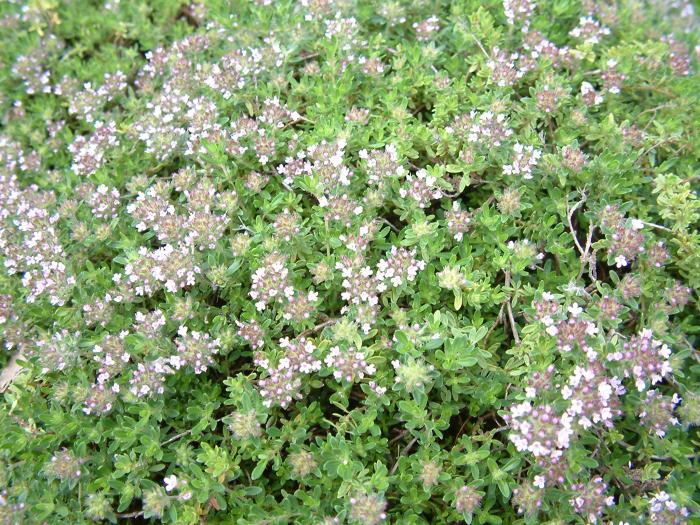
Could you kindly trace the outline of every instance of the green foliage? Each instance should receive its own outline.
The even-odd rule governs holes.
[[[0,523],[365,524],[699,523],[700,321],[695,291],[700,285],[700,162],[699,23],[689,2],[591,1],[360,1],[69,1],[38,0],[0,4],[0,329],[0,429]]]

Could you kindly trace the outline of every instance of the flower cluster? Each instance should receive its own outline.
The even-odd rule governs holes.
[[[544,490],[534,485],[533,483],[526,481],[513,490],[513,495],[512,502],[518,513],[529,518],[536,516],[542,507]]]
[[[465,210],[462,210],[459,202],[453,200],[452,209],[445,213],[445,217],[448,229],[450,233],[456,241],[461,242],[465,234],[469,231],[472,222],[471,213]]]
[[[3,265],[8,275],[21,274],[22,285],[28,290],[26,302],[33,303],[42,297],[47,297],[52,305],[63,305],[71,292],[75,279],[66,264],[66,253],[60,239],[59,230],[57,226],[60,216],[50,211],[55,199],[54,193],[41,191],[34,185],[22,190],[15,175],[1,175],[2,188],[0,194],[0,203],[2,207],[0,214],[0,247],[3,251],[4,258]]]
[[[510,164],[504,165],[503,170],[504,174],[509,175],[520,175],[526,180],[532,179],[532,169],[537,165],[541,155],[541,151],[530,145],[524,146],[517,142],[513,147],[513,158]]]
[[[669,347],[653,337],[652,330],[644,329],[640,333],[624,343],[621,350],[611,352],[606,356],[609,362],[619,362],[623,373],[625,377],[632,377],[639,392],[645,391],[649,384],[656,385],[667,375],[673,371],[669,359],[671,352]]]
[[[92,216],[98,219],[109,220],[117,218],[120,204],[120,192],[115,188],[111,188],[103,184],[96,186],[90,183],[84,183],[76,190],[76,194],[81,197],[87,206],[89,206]]]
[[[686,524],[690,513],[686,507],[682,507],[675,502],[668,493],[664,491],[660,491],[650,500],[649,513],[650,522],[655,524],[680,525]]]
[[[175,247],[168,244],[152,251],[144,247],[140,248],[134,261],[125,266],[123,273],[115,273],[112,280],[117,284],[124,295],[149,296],[163,289],[173,293],[180,289],[194,285],[197,275],[201,273],[201,269],[198,265],[192,249],[182,245]]]
[[[45,466],[45,471],[47,475],[62,481],[81,478],[82,472],[81,464],[84,462],[75,456],[70,450],[64,448],[60,451],[56,452],[51,458],[49,463]]]
[[[112,121],[108,122],[97,121],[94,123],[95,131],[87,137],[82,135],[78,136],[68,148],[69,152],[73,155],[73,160],[72,169],[77,175],[86,176],[95,174],[106,162],[106,156],[110,149],[119,145],[119,140],[117,136],[116,122]]]
[[[643,227],[643,223],[637,220],[633,220],[628,223],[628,221],[621,221],[613,228],[609,238],[608,252],[618,268],[627,266],[636,259],[639,254],[644,253],[645,249],[645,237],[641,230]]]
[[[252,276],[252,283],[249,295],[255,301],[255,305],[258,311],[264,311],[269,303],[282,303],[294,296],[294,289],[291,285],[289,278],[289,271],[285,265],[285,261],[284,257],[274,253],[267,256],[263,262],[264,264],[255,271]]]
[[[171,375],[175,372],[170,366],[166,358],[160,357],[152,361],[138,363],[137,367],[133,370],[128,382],[129,386],[129,392],[133,395],[139,398],[145,398],[164,393],[165,389],[165,381],[167,376]]]
[[[641,425],[648,428],[657,436],[661,438],[665,436],[669,426],[674,425],[679,425],[679,421],[674,414],[675,408],[681,401],[680,397],[674,393],[673,397],[664,396],[657,390],[648,390],[646,394],[639,416]]]
[[[435,16],[432,16],[420,22],[415,22],[413,25],[416,35],[416,40],[421,41],[431,41],[434,37],[434,33],[437,33],[440,29],[439,19]]]
[[[213,356],[219,352],[220,348],[220,343],[218,339],[212,339],[208,334],[195,331],[188,331],[187,327],[181,326],[178,330],[179,337],[176,340],[177,353],[169,358],[169,364],[176,370],[186,366],[193,367],[195,374],[200,374],[206,371],[209,365],[213,364]]]
[[[577,366],[561,391],[562,398],[571,402],[567,412],[577,424],[586,430],[595,424],[602,424],[609,428],[613,427],[613,419],[621,414],[619,398],[626,392],[620,381],[617,377],[610,378],[606,376],[606,370],[600,362],[596,360],[587,362],[585,367]]]
[[[90,82],[84,83],[83,90],[71,95],[68,111],[70,114],[78,116],[87,122],[94,122],[97,112],[123,92],[127,88],[126,76],[123,72],[119,71],[112,73],[108,73],[104,75],[103,83],[99,87],[95,88]]]
[[[517,23],[522,24],[522,32],[527,33],[530,20],[531,17],[536,5],[533,0],[503,0],[503,7],[506,18],[509,24],[514,25]]]
[[[245,440],[259,437],[262,433],[261,425],[257,418],[257,413],[253,410],[246,412],[238,411],[233,413],[230,418],[229,427],[234,437],[239,440]]]
[[[491,51],[491,59],[486,63],[491,72],[491,79],[497,86],[501,87],[512,86],[525,75],[525,69],[519,65],[520,54],[516,52],[508,52],[497,47]]]
[[[265,372],[266,376],[258,381],[258,388],[263,400],[263,404],[268,407],[278,405],[285,409],[294,399],[301,399],[301,377],[321,369],[321,361],[315,357],[316,347],[313,342],[302,337],[291,342],[288,338],[283,338],[278,342],[283,353],[275,365],[271,365],[269,361],[264,358],[259,360],[259,365]]]
[[[94,359],[99,365],[97,376],[97,383],[101,385],[110,379],[122,372],[131,358],[125,347],[124,340],[128,333],[125,330],[116,336],[109,334],[104,337],[100,344],[93,347]]]
[[[377,289],[380,293],[392,287],[397,288],[404,284],[412,282],[416,279],[418,273],[424,269],[426,265],[424,261],[416,259],[416,249],[410,250],[393,246],[385,258],[378,262],[376,275]]]
[[[594,44],[600,43],[603,37],[610,35],[610,29],[601,25],[598,21],[588,15],[587,17],[581,17],[577,26],[569,32],[570,36],[582,39],[585,43]]]
[[[387,179],[404,177],[407,173],[404,167],[400,163],[397,149],[394,144],[387,144],[384,148],[374,149],[370,151],[363,149],[358,152],[358,156],[363,162],[365,170],[368,176],[368,183],[381,187]]]
[[[351,347],[343,350],[338,346],[333,346],[329,351],[323,362],[332,370],[333,376],[336,380],[343,380],[350,383],[363,379],[365,375],[372,376],[376,371],[375,366],[367,363],[364,352],[359,351]]]
[[[553,406],[549,405],[541,405],[533,406],[530,402],[526,401],[513,406],[505,418],[512,430],[509,437],[519,451],[528,451],[537,457],[547,456],[552,457],[557,457],[561,455],[563,450],[568,449],[574,430],[572,426],[574,420],[567,412],[558,416]]]
[[[402,198],[411,197],[421,209],[429,206],[431,200],[439,199],[444,195],[437,183],[437,178],[429,173],[424,169],[420,169],[414,174],[409,174],[406,176],[405,185],[400,188],[399,193]]]
[[[348,516],[350,520],[361,525],[378,525],[386,519],[386,503],[384,499],[377,494],[370,494],[360,493],[350,498],[350,511]]]
[[[614,498],[611,496],[606,496],[607,485],[599,475],[587,483],[573,484],[572,490],[576,495],[569,501],[577,514],[581,514],[589,523],[596,523],[607,507],[614,505]]]
[[[461,513],[471,514],[480,507],[482,498],[480,494],[476,492],[474,488],[468,485],[464,485],[455,492],[454,499],[454,505],[457,511]]]

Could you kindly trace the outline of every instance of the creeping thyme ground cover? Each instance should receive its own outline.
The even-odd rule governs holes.
[[[700,326],[696,291],[700,285],[700,203],[695,192],[700,178],[700,26],[692,3],[680,0],[498,0],[417,1],[303,0],[226,1],[5,1],[0,7],[0,319],[3,349],[0,353],[0,523],[337,524],[547,523],[668,524],[699,523]]]

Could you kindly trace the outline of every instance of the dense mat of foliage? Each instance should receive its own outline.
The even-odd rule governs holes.
[[[482,0],[377,2],[314,0],[181,4],[173,0],[35,1],[0,5],[2,84],[0,148],[0,321],[2,329],[0,431],[0,524],[124,522],[275,524],[608,523],[700,524],[699,506],[700,328],[695,292],[700,284],[700,202],[693,190],[700,177],[700,34],[692,3],[677,1]]]

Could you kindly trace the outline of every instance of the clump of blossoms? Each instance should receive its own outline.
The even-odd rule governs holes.
[[[572,485],[572,490],[575,495],[571,498],[570,502],[576,513],[582,515],[589,523],[597,523],[602,516],[607,507],[614,505],[614,497],[606,495],[607,485],[601,477],[596,477],[586,484],[581,483]]]
[[[259,437],[262,433],[261,425],[257,418],[256,412],[254,411],[242,412],[235,412],[230,418],[229,427],[234,437],[239,440],[244,440]]]
[[[404,284],[412,282],[415,280],[419,272],[425,268],[425,262],[415,258],[416,254],[416,250],[407,250],[393,246],[386,258],[378,262],[375,278],[378,284],[377,289],[380,293],[392,287],[397,288]]]
[[[150,251],[144,247],[140,248],[135,260],[124,267],[124,272],[114,274],[113,280],[123,295],[150,296],[163,289],[173,294],[179,289],[194,285],[197,277],[201,272],[201,268],[197,263],[192,249],[182,245],[175,247],[167,244],[161,248]]]
[[[491,79],[498,87],[504,87],[513,85],[524,76],[525,70],[519,64],[520,54],[516,52],[510,53],[497,47],[491,50],[491,59],[486,63],[491,72]]]
[[[562,398],[571,402],[567,412],[577,424],[586,429],[595,424],[601,424],[609,428],[614,426],[613,419],[622,414],[619,399],[626,391],[617,377],[610,378],[606,376],[606,370],[597,359],[589,362],[584,366],[577,366],[562,390]]]
[[[82,135],[78,136],[68,148],[69,152],[73,155],[73,160],[72,169],[77,175],[86,176],[94,174],[97,170],[103,166],[106,161],[106,156],[109,151],[119,145],[119,140],[117,136],[116,123],[113,121],[108,122],[98,121],[94,123],[95,131],[87,137]]]
[[[454,505],[456,510],[461,513],[471,514],[480,507],[481,503],[482,497],[474,488],[468,485],[464,485],[455,491],[454,498]]]
[[[367,363],[365,355],[363,352],[350,348],[342,351],[339,346],[334,346],[329,350],[328,354],[324,360],[325,364],[332,370],[333,377],[337,380],[342,380],[351,383],[359,379],[363,379],[367,374],[369,376],[374,374],[376,370],[375,366]]]
[[[569,32],[570,36],[580,39],[589,44],[596,44],[600,43],[603,37],[610,35],[610,29],[601,25],[599,22],[592,17],[588,16],[586,17],[581,17],[577,26]]]
[[[163,394],[165,390],[165,381],[168,376],[173,374],[174,370],[171,368],[167,359],[160,357],[152,361],[138,363],[137,367],[132,371],[130,379],[128,381],[128,389],[130,393],[138,398],[146,398]]]
[[[220,343],[218,339],[212,339],[208,334],[195,331],[189,331],[186,326],[181,326],[178,330],[179,337],[176,340],[177,353],[169,358],[169,364],[176,370],[186,366],[191,366],[194,370],[195,374],[200,374],[206,371],[208,367],[214,362],[213,356],[219,352],[220,348]]]
[[[70,114],[77,115],[82,118],[87,122],[93,122],[95,119],[95,113],[100,111],[105,105],[112,101],[122,92],[127,88],[127,79],[125,74],[119,70],[114,73],[106,73],[100,86],[96,88],[89,82],[85,83],[82,90],[71,97],[68,110]]]
[[[513,490],[513,495],[512,502],[516,509],[517,513],[525,516],[529,518],[537,516],[542,506],[544,490],[534,485],[533,483],[526,481]]]
[[[371,494],[360,493],[350,498],[350,510],[348,517],[352,523],[356,523],[362,525],[378,525],[386,519],[386,503],[384,499],[377,494]]]
[[[284,257],[277,254],[270,254],[266,259],[263,266],[259,267],[253,274],[250,296],[255,302],[256,309],[263,312],[270,303],[281,303],[291,298],[294,294],[294,290],[289,281],[289,271],[285,264],[286,262]]]
[[[444,193],[437,184],[437,178],[429,174],[426,169],[422,169],[413,174],[407,175],[405,183],[399,191],[400,197],[413,199],[420,208],[425,208],[429,206],[431,200],[440,199]]]
[[[664,491],[659,491],[649,502],[649,518],[651,523],[659,524],[680,525],[688,523],[688,518],[690,517],[690,513],[688,509],[677,504],[669,494]]]
[[[420,22],[415,22],[413,25],[416,35],[416,39],[419,41],[431,41],[434,37],[434,33],[439,32],[440,26],[439,20],[436,16],[432,16]]]
[[[574,433],[572,416],[567,413],[558,414],[551,405],[541,405],[533,406],[531,402],[526,401],[513,406],[505,418],[512,430],[509,437],[519,451],[528,451],[536,457],[546,456],[559,457],[569,446]]]
[[[503,7],[506,18],[509,24],[513,25],[517,23],[522,24],[522,29],[523,33],[527,33],[531,16],[536,6],[535,2],[531,0],[503,0]]]
[[[387,144],[384,148],[371,150],[363,149],[358,152],[359,157],[364,161],[365,169],[368,175],[368,182],[381,187],[387,179],[394,177],[400,178],[406,175],[406,170],[400,163],[396,145],[392,144]]]
[[[624,376],[633,378],[636,387],[639,392],[644,391],[650,385],[656,385],[666,376],[672,372],[672,368],[669,359],[671,355],[671,350],[666,344],[654,338],[651,330],[645,329],[622,345],[622,349],[611,352],[607,356],[607,360],[611,362],[619,362]]]
[[[674,414],[675,408],[681,401],[680,397],[674,393],[672,397],[662,395],[658,390],[648,390],[646,394],[639,416],[640,422],[643,427],[647,428],[657,436],[663,438],[666,434],[668,427],[674,425],[679,425],[679,421]]]
[[[81,460],[74,455],[72,451],[64,448],[60,451],[56,452],[51,458],[49,463],[45,466],[45,471],[47,475],[62,481],[72,480],[76,480],[80,478],[82,474]]]
[[[533,178],[532,169],[536,167],[541,156],[541,151],[530,145],[525,146],[517,142],[513,147],[514,152],[512,162],[503,166],[503,171],[505,175],[520,175],[524,180],[529,180]]]
[[[321,370],[321,361],[315,357],[316,347],[313,342],[304,338],[292,341],[287,338],[283,338],[279,342],[282,353],[273,366],[267,358],[258,359],[258,366],[263,369],[265,376],[258,381],[258,388],[263,400],[263,404],[268,407],[277,405],[286,409],[293,400],[302,398],[300,390],[302,386],[302,376]]]

